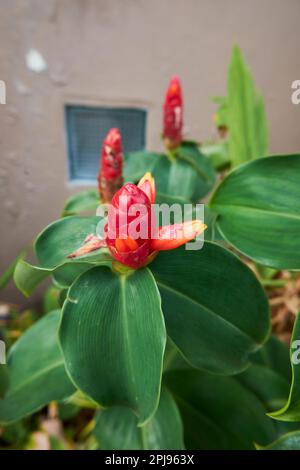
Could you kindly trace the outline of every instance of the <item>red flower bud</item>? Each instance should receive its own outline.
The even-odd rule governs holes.
[[[109,131],[109,132],[103,142],[101,156],[101,168],[98,177],[99,194],[102,202],[109,203],[117,190],[122,187],[123,181],[122,171],[123,167],[123,161],[121,137],[118,129],[114,128]]]
[[[180,145],[182,139],[183,117],[183,103],[181,87],[180,83],[179,78],[175,76],[171,80],[169,84],[165,98],[164,106],[163,111],[164,111],[163,126],[163,137],[166,147],[170,149],[173,149]]]
[[[123,186],[114,196],[109,207],[108,216],[108,222],[105,229],[107,246],[116,260],[124,264],[133,268],[137,268],[144,264],[150,252],[151,234],[151,229],[154,219],[152,216],[151,203],[146,193],[136,185],[129,183]]]

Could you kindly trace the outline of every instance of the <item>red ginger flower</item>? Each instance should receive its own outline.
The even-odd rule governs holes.
[[[108,222],[105,228],[105,238],[109,249],[114,258],[121,263],[133,268],[137,268],[145,264],[150,253],[151,234],[155,223],[154,216],[151,206],[151,201],[148,196],[151,192],[151,183],[145,180],[142,184],[149,193],[144,192],[140,187],[130,183],[124,185],[114,196],[110,205],[108,215]]]
[[[171,80],[168,87],[165,97],[164,107],[163,109],[164,113],[163,122],[163,137],[166,147],[170,149],[173,149],[180,145],[182,139],[183,117],[183,101],[181,87],[180,82],[178,77],[174,76]]]
[[[127,183],[115,194],[109,207],[108,220],[104,230],[105,234],[105,240],[92,235],[87,237],[83,246],[68,257],[77,257],[102,247],[107,246],[115,260],[124,265],[135,269],[147,265],[156,256],[159,251],[174,249],[193,239],[205,230],[206,225],[198,220],[170,225],[157,228],[155,224],[155,217],[151,207],[155,200],[155,181],[149,172],[140,181],[138,185]]]
[[[113,127],[109,132],[103,142],[101,156],[101,168],[99,172],[98,179],[99,194],[103,203],[110,203],[111,200],[116,191],[122,187],[123,183],[123,178],[122,174],[123,166],[123,160],[121,136],[119,130]]]
[[[154,212],[151,205],[155,202],[155,185],[154,180],[150,173],[147,173],[140,181],[137,186],[129,183],[123,186],[114,196],[111,204],[106,227],[106,239],[107,245],[111,253],[116,260],[123,264],[133,268],[138,268],[147,264],[156,256],[159,251],[173,249],[178,247],[193,239],[205,230],[206,226],[198,220],[156,228]],[[121,222],[127,219],[127,223]]]

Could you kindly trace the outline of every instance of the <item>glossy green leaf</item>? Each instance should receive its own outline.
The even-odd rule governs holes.
[[[265,404],[267,411],[272,411],[283,405],[288,397],[289,389],[289,384],[285,378],[268,367],[256,364],[253,364],[241,374],[236,377],[248,390],[250,390]]]
[[[188,449],[210,450],[215,449],[221,450],[240,449],[254,449],[254,442],[260,442],[265,445],[277,437],[273,421],[265,415],[265,409],[257,397],[237,381],[235,377],[222,377],[190,369],[192,370],[169,371],[165,376],[165,383],[171,391],[179,407],[184,425],[184,440]]]
[[[30,295],[37,285],[45,279],[48,275],[53,275],[60,288],[69,287],[76,277],[95,265],[101,264],[110,265],[111,259],[106,250],[100,249],[80,257],[71,259],[66,257],[71,253],[78,249],[83,243],[87,235],[95,233],[102,229],[103,221],[100,217],[78,217],[77,216],[64,218],[54,222],[47,227],[42,232],[37,238],[35,245],[35,250],[39,265],[35,266],[21,259],[16,266],[14,274],[14,280],[17,286],[24,295]]]
[[[223,239],[218,232],[216,226],[216,220],[217,216],[205,203],[204,208],[204,222],[207,226],[207,228],[204,233],[204,236],[206,241],[210,241],[221,242],[220,244],[224,244],[224,240]],[[195,210],[191,218],[196,219],[197,219],[196,213]]]
[[[201,153],[195,144],[186,143],[176,150],[176,155],[171,160],[165,154],[160,154],[144,152],[137,152],[126,155],[124,175],[126,181],[137,182],[147,171],[151,172],[155,179],[157,194],[157,202],[194,202],[206,194],[212,187],[215,181],[215,172],[208,158]]]
[[[256,445],[256,449],[259,450],[300,450],[300,431],[296,431],[285,434],[270,444],[266,446],[264,446]]]
[[[160,168],[166,170],[168,167],[167,161],[168,162],[166,155],[160,153],[140,151],[138,152],[133,152],[125,154],[124,169],[124,177],[125,181],[133,182],[134,183],[138,181],[143,177],[146,172],[149,172],[153,174],[157,172],[156,168]],[[165,168],[163,165],[165,162]]]
[[[210,207],[218,213],[217,226],[225,240],[241,252],[260,264],[280,269],[300,270],[300,255],[298,235],[300,231],[300,155],[289,155],[287,156],[276,156],[259,159],[241,166],[229,174],[218,187],[210,202]]]
[[[288,372],[289,363],[288,348],[275,337],[271,337],[267,342],[260,350],[250,357],[251,361],[254,361],[245,371],[234,376],[234,379],[245,389],[254,395],[264,407],[264,413],[277,408],[281,404],[285,402],[289,391],[289,380],[286,376],[286,371]],[[167,373],[171,370],[186,370],[191,368],[176,348],[168,340],[164,361],[164,369]],[[297,423],[284,422],[276,421],[270,418],[275,428],[276,433],[276,437],[284,433],[297,429]]]
[[[61,291],[56,287],[52,285],[47,288],[47,289],[43,297],[43,313],[47,313],[53,310],[59,309],[61,308],[60,299],[60,293]]]
[[[83,243],[88,234],[97,234],[102,228],[102,218],[97,216],[84,217],[74,216],[63,219],[57,220],[44,229],[38,236],[35,243],[35,251],[40,267],[49,269],[54,268],[70,260],[67,256],[79,248]],[[72,261],[97,260],[98,250],[76,259]]]
[[[94,434],[98,442],[100,448],[106,450],[177,450],[184,449],[183,436],[183,431],[181,419],[176,403],[170,394],[166,389],[162,388],[159,405],[155,415],[143,426],[138,426],[138,419],[130,409],[123,407],[114,407],[98,411],[96,419],[96,425],[94,430]]]
[[[267,411],[277,409],[281,404],[285,403],[289,393],[289,355],[287,346],[280,341],[276,337],[272,336],[259,351],[249,357],[251,364],[246,370],[239,374],[235,375],[236,380],[253,393],[264,405]],[[174,344],[168,340],[164,361],[164,371],[188,369],[190,367]]]
[[[212,189],[214,185],[216,180],[216,176],[214,168],[211,163],[209,159],[201,152],[196,144],[192,142],[183,142],[181,146],[176,151],[176,156],[187,163],[193,168],[197,175],[197,179],[194,185],[194,191],[192,195],[192,200],[196,201],[203,197]]]
[[[177,202],[181,203],[190,202],[196,177],[196,174],[192,167],[184,162],[175,160],[171,162],[166,155],[144,152],[137,152],[126,155],[124,173],[125,181],[137,182],[147,171],[151,172],[155,179],[157,194],[157,202],[164,202],[168,203]]]
[[[63,217],[73,215],[79,214],[88,211],[95,211],[100,204],[99,194],[96,189],[87,189],[89,190],[84,190],[72,196],[67,200],[64,208],[62,214]]]
[[[177,347],[174,343],[170,338],[168,335],[164,356],[163,372],[164,371],[165,372],[169,370],[173,370],[174,366],[175,363],[175,369],[179,368],[186,368],[184,367],[190,368],[191,366],[184,360]],[[179,367],[176,367],[178,364],[179,362]]]
[[[233,167],[234,166],[265,155],[267,151],[267,133],[266,122],[263,99],[256,91],[254,81],[238,47],[234,47],[230,65],[228,75],[227,119],[229,128],[229,152]]]
[[[277,411],[272,413],[271,416],[279,420],[286,421],[300,421],[300,318],[299,314],[298,314],[295,322],[291,341],[290,358],[291,362],[292,374],[292,381],[289,396],[286,403],[282,408]]]
[[[42,282],[45,278],[51,274],[52,270],[40,268],[32,265],[21,259],[17,264],[14,271],[14,281],[17,287],[25,296],[29,296],[34,290],[37,285]]]
[[[251,356],[251,362],[260,365],[265,366],[272,370],[278,374],[282,377],[288,382],[290,382],[291,378],[289,351],[288,347],[280,340],[276,336],[271,336],[261,349]]]
[[[71,287],[64,305],[60,333],[60,340],[67,368],[72,379],[79,389],[103,406],[124,405],[132,408],[142,423],[149,419],[155,411],[158,404],[164,350],[166,338],[159,293],[151,272],[147,269],[141,269],[127,275],[118,275],[103,267],[95,267],[80,276]]]
[[[15,269],[14,278],[15,283],[19,290],[26,296],[30,296],[36,287],[45,279],[50,275],[53,275],[59,288],[64,288],[69,287],[78,276],[92,267],[96,265],[110,265],[111,260],[106,253],[100,253],[95,262],[87,261],[72,260],[63,263],[55,268],[40,268],[42,267],[32,265],[23,260],[19,261]]]
[[[185,250],[185,246],[171,252],[161,252],[150,266],[155,277],[162,297],[162,306],[168,334],[189,362],[196,367],[220,374],[232,374],[243,370],[248,364],[249,354],[260,347],[268,336],[270,325],[269,318],[268,303],[264,292],[252,271],[229,251],[211,242],[205,242],[204,247],[197,251]]]
[[[272,336],[262,348],[249,358],[252,362],[251,366],[242,373],[236,376],[237,380],[256,395],[266,407],[267,411],[272,411],[277,409],[285,403],[289,393],[289,359],[288,348],[281,342],[277,338]]]
[[[62,356],[58,345],[57,336],[57,331],[60,318],[60,311],[53,311],[48,314],[31,327],[13,346],[9,352],[8,358],[9,378],[9,387],[4,399],[0,401],[0,423],[4,424],[16,421],[35,412],[53,400],[61,400],[71,395],[75,390],[66,373]]]
[[[66,289],[71,286],[71,285],[77,277],[96,265],[102,265],[111,266],[111,259],[110,255],[103,250],[99,252],[94,261],[93,259],[80,262],[79,259],[75,262],[65,264],[54,270],[52,274],[54,282],[60,289]]]

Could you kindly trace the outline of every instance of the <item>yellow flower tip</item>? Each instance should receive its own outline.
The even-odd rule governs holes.
[[[203,231],[207,229],[207,225],[198,220],[196,220],[195,223],[195,231],[199,232],[198,234],[202,233]]]
[[[150,172],[147,172],[141,179],[138,184],[137,186],[149,197],[151,203],[155,203],[155,197],[156,191],[155,186],[155,182],[154,178]]]
[[[142,178],[140,180],[138,184],[138,186],[142,185],[144,182],[148,181],[152,184],[154,184],[154,178],[150,172],[146,172]]]
[[[183,226],[184,233],[186,234],[187,238],[194,238],[204,232],[204,231],[207,227],[208,226],[201,221],[199,220],[195,220],[193,221],[189,221],[184,223]]]

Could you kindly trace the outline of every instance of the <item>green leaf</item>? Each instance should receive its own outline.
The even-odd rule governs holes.
[[[225,167],[229,166],[230,160],[228,149],[228,141],[222,141],[217,143],[206,143],[201,146],[201,151],[211,162],[215,169],[221,170]]]
[[[80,262],[80,257],[77,262],[67,263],[62,265],[53,271],[53,279],[56,285],[61,289],[65,289],[69,288],[76,278],[91,268],[97,265],[102,265],[111,266],[111,258],[109,254],[104,250],[100,251],[95,260],[85,261]]]
[[[194,184],[194,191],[192,195],[192,200],[196,201],[203,197],[212,189],[214,185],[216,180],[216,176],[214,168],[211,163],[209,159],[199,150],[198,145],[192,142],[183,142],[180,147],[176,151],[176,156],[190,165],[194,170],[197,176],[197,178]]]
[[[43,309],[44,313],[47,313],[53,310],[60,309],[61,306],[60,301],[60,292],[61,292],[57,287],[50,285],[52,286],[49,286],[45,293],[43,297]]]
[[[23,294],[27,296],[31,294],[38,284],[44,280],[48,275],[53,275],[60,288],[69,287],[76,278],[91,267],[99,264],[110,265],[111,259],[106,250],[102,249],[92,252],[84,256],[71,259],[66,256],[78,249],[83,243],[87,235],[92,233],[96,234],[103,224],[103,219],[99,217],[78,217],[77,216],[64,218],[54,222],[44,229],[35,242],[35,250],[39,265],[35,266],[21,259],[16,266],[14,274],[14,280],[16,285]]]
[[[206,242],[201,250],[195,251],[185,250],[184,246],[171,252],[161,252],[151,265],[151,269],[156,279],[162,298],[162,306],[168,334],[189,362],[196,367],[220,374],[232,374],[243,370],[248,364],[249,354],[260,347],[268,335],[270,326],[268,304],[264,291],[251,270],[230,252],[212,242]]]
[[[193,191],[189,186],[190,180],[196,177],[194,170],[186,164],[179,165],[175,160],[171,162],[166,155],[146,152],[135,152],[126,155],[125,159],[124,176],[125,180],[136,183],[147,171],[151,172],[155,179],[157,195],[157,202],[160,203],[164,202],[169,203],[175,202],[182,203],[189,202]]]
[[[99,406],[95,401],[91,399],[85,394],[79,390],[77,390],[75,394],[74,394],[66,400],[70,404],[72,404],[81,408],[85,408],[94,410],[99,408]]]
[[[13,277],[14,271],[16,266],[19,261],[20,260],[24,259],[25,255],[26,257],[27,250],[22,250],[20,254],[17,257],[9,266],[5,271],[0,277],[0,289],[1,289],[5,288],[8,283]]]
[[[143,177],[146,172],[150,172],[153,174],[158,172],[160,168],[166,170],[168,167],[168,160],[166,155],[158,153],[150,152],[138,151],[140,152],[133,152],[125,154],[124,169],[124,178],[126,182],[132,182],[134,183],[138,181]]]
[[[67,200],[64,208],[62,214],[63,217],[82,213],[83,212],[94,210],[100,205],[99,192],[95,189],[87,189],[89,190],[84,190],[72,196]]]
[[[261,264],[280,269],[300,270],[300,255],[298,235],[300,230],[300,210],[299,206],[300,194],[300,155],[289,155],[287,156],[276,156],[259,159],[241,166],[229,174],[218,187],[210,202],[210,207],[218,213],[217,226],[225,240],[245,255]]]
[[[216,230],[215,222],[217,217],[215,213],[207,206],[209,205],[204,205],[204,222],[207,226],[207,228],[204,233],[205,240],[208,241],[219,241],[218,238],[220,238],[222,243],[223,242],[224,242],[222,237],[220,237],[220,236]],[[195,210],[192,214],[191,220],[197,219],[196,211]]]
[[[268,367],[256,364],[253,364],[241,374],[237,375],[237,378],[247,389],[252,391],[261,401],[266,407],[267,411],[272,411],[277,409],[284,404],[288,396],[289,390],[289,384],[287,380],[278,373]]]
[[[83,243],[87,235],[92,234],[97,234],[100,229],[103,218],[96,216],[84,217],[72,216],[64,219],[57,220],[44,229],[38,236],[35,243],[35,251],[40,267],[49,269],[54,268],[70,260],[67,256],[79,248]],[[99,250],[77,259],[80,261],[85,260],[95,260]]]
[[[14,275],[14,281],[17,287],[25,296],[29,296],[34,290],[39,283],[40,283],[48,276],[53,272],[53,269],[46,269],[34,266],[21,259],[17,264],[15,268]]]
[[[190,369],[192,370],[169,371],[165,376],[165,383],[171,391],[179,407],[184,425],[184,439],[188,449],[210,450],[215,449],[221,450],[240,449],[254,449],[253,441],[258,441],[266,444],[276,437],[274,422],[265,415],[265,409],[256,396],[237,381],[235,377],[222,377]]]
[[[282,377],[288,382],[290,382],[291,378],[289,351],[288,347],[284,343],[274,336],[271,336],[261,349],[258,351],[250,358],[253,363],[265,366],[277,373]]]
[[[292,381],[289,396],[286,403],[284,407],[275,412],[271,413],[270,416],[279,420],[286,421],[300,421],[300,355],[299,351],[300,341],[300,317],[298,312],[294,326],[291,342],[290,356],[292,372]]]
[[[254,362],[242,373],[234,376],[234,379],[245,389],[256,396],[256,397],[264,407],[266,412],[272,410],[284,403],[288,395],[289,387],[289,379],[286,377],[289,366],[288,348],[275,337],[271,337],[263,347],[250,358]],[[178,351],[168,341],[165,357],[165,371],[192,369],[184,360]],[[291,423],[276,421],[272,420],[277,436],[297,429],[297,423]]]
[[[259,450],[300,450],[300,431],[296,431],[285,434],[278,439],[270,444],[266,446],[256,445],[256,449]]]
[[[124,176],[126,181],[137,182],[147,171],[151,172],[155,179],[157,194],[157,202],[194,202],[206,194],[212,187],[215,181],[215,172],[208,158],[201,154],[195,144],[189,143],[184,143],[180,148],[176,150],[176,156],[171,160],[166,155],[146,152],[137,152],[126,155],[125,162]]]
[[[4,399],[0,401],[0,422],[3,424],[14,422],[37,411],[50,402],[50,401],[63,399],[71,395],[75,390],[66,373],[62,356],[57,341],[57,331],[60,318],[60,311],[53,311],[40,320],[28,330],[24,334],[13,346],[10,351],[8,357],[9,379],[9,387]]]
[[[228,88],[227,115],[229,130],[229,152],[233,167],[253,159],[264,156],[267,151],[267,133],[263,99],[256,91],[254,81],[238,47],[234,47],[228,74]]]
[[[272,336],[259,351],[250,356],[251,364],[246,370],[239,374],[235,375],[236,380],[257,396],[264,405],[268,411],[278,408],[281,404],[285,403],[289,392],[289,356],[288,349],[283,343],[273,336]],[[180,370],[190,368],[188,364],[183,358],[175,346],[168,341],[164,360],[165,366],[165,370]]]
[[[241,383],[255,394],[264,404],[268,411],[273,411],[285,403],[289,393],[289,384],[290,380],[289,367],[289,355],[287,346],[280,341],[276,337],[272,336],[262,348],[249,358],[254,363],[242,373],[236,376],[240,383]]]
[[[176,450],[184,449],[182,424],[181,419],[176,403],[170,394],[166,389],[162,388],[159,406],[154,416],[143,426],[138,426],[138,421],[135,415],[130,409],[123,407],[114,407],[104,410],[98,411],[96,418],[96,425],[94,431],[95,436],[101,449],[108,450]]]
[[[154,413],[158,405],[164,348],[166,339],[164,322],[161,309],[159,292],[150,271],[145,268],[126,275],[118,275],[103,267],[95,267],[80,276],[71,287],[64,305],[60,333],[60,342],[69,374],[79,389],[103,406],[123,405],[131,408],[139,418],[139,424],[147,421]]]
[[[17,265],[14,274],[14,281],[19,290],[26,296],[30,296],[36,287],[46,278],[50,275],[53,275],[56,282],[60,289],[69,287],[78,276],[92,267],[96,265],[108,265],[111,263],[111,259],[103,252],[97,256],[97,261],[80,261],[82,258],[70,260],[57,266],[56,268],[40,268],[42,267],[32,265],[23,260],[20,260]]]
[[[258,95],[255,102],[255,135],[256,151],[255,155],[259,157],[266,156],[268,149],[268,133],[267,120],[265,110],[264,100],[262,96]]]
[[[213,98],[213,102],[217,104],[218,108],[214,116],[214,121],[217,127],[222,128],[228,128],[228,101],[227,97],[224,97],[218,96]]]

